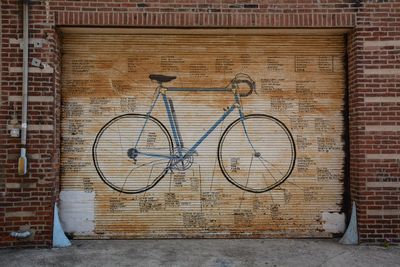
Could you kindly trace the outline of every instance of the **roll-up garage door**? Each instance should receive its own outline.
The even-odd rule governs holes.
[[[65,32],[63,37],[61,139],[61,177],[60,210],[64,230],[82,238],[258,237],[328,237],[343,231],[345,218],[342,209],[344,185],[344,103],[345,81],[344,58],[344,36],[339,34],[306,35],[223,34],[185,32],[181,34],[161,33],[86,33]]]

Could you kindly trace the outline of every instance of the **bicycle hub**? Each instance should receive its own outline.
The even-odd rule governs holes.
[[[128,148],[127,155],[130,159],[136,160],[136,158],[138,155],[138,150],[135,148],[130,148],[129,150]]]

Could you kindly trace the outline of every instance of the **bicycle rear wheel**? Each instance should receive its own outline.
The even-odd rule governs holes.
[[[283,183],[291,174],[295,165],[296,153],[295,143],[291,134],[287,127],[280,121],[272,116],[261,114],[252,114],[244,117],[244,124],[246,128],[247,135],[240,118],[231,123],[227,128],[221,137],[218,148],[218,158],[220,169],[229,182],[241,189],[249,192],[260,193],[269,191]]]
[[[173,145],[171,137],[165,126],[159,121],[150,115],[146,123],[146,115],[136,114],[126,114],[114,118],[102,127],[95,139],[92,149],[92,155],[95,168],[100,177],[108,186],[117,191],[129,194],[140,193],[148,190],[156,185],[165,175],[168,171],[171,160],[170,156],[173,154]],[[165,155],[165,157],[148,156],[140,153]],[[133,151],[141,151],[138,153]]]

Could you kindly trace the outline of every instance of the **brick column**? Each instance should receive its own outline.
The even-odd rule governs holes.
[[[349,70],[348,74],[350,85],[349,103],[350,107],[349,119],[350,123],[351,179],[351,190],[352,198],[358,203],[358,216],[359,238],[362,243],[369,243],[400,242],[400,122],[400,59],[399,55],[400,41],[400,3],[375,3],[371,0],[371,3],[363,3],[357,13],[357,25],[349,37]]]
[[[29,63],[35,57],[43,62],[43,69],[31,66],[29,68],[28,132],[27,138],[28,174],[24,176],[17,176],[17,166],[20,149],[20,139],[9,136],[10,120],[15,110],[21,123],[22,77],[22,50],[20,46],[22,39],[22,3],[18,1],[1,1],[2,21],[1,81],[0,132],[0,163],[2,171],[1,182],[0,225],[2,230],[0,234],[0,246],[50,246],[52,238],[53,207],[58,188],[59,135],[57,129],[59,122],[59,80],[60,68],[58,52],[59,48],[58,39],[54,22],[54,13],[49,12],[49,6],[38,2],[33,2],[30,6],[30,30],[29,39],[41,40],[43,47],[35,47],[30,43],[29,48]],[[18,240],[9,236],[10,232],[30,229],[33,234],[30,238]]]

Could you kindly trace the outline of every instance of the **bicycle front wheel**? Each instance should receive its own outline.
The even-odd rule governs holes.
[[[218,148],[218,159],[220,168],[223,174],[229,182],[241,189],[249,192],[260,193],[269,191],[283,183],[291,174],[295,165],[296,153],[295,143],[291,134],[287,127],[280,121],[272,116],[261,114],[253,114],[244,116],[243,124],[240,118],[231,123],[227,128],[221,137]]]
[[[97,135],[92,148],[92,153],[94,165],[99,176],[109,187],[120,192],[131,194],[144,192],[155,186],[165,175],[168,171],[173,151],[173,145],[171,137],[166,128],[162,123],[153,117],[139,114],[127,114],[116,117],[103,126]]]

